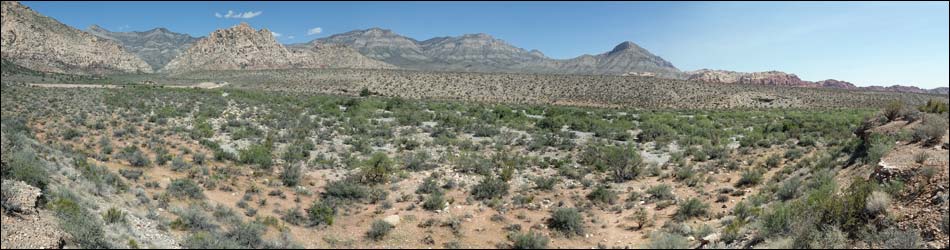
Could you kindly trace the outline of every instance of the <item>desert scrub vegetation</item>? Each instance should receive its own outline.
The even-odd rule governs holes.
[[[199,90],[128,87],[108,90],[86,89],[63,90],[3,88],[4,137],[13,138],[11,131],[38,131],[25,137],[79,154],[90,154],[88,168],[77,169],[77,179],[107,195],[132,190],[133,204],[175,212],[163,219],[166,226],[183,217],[184,247],[260,248],[278,245],[263,238],[280,236],[282,229],[328,231],[350,226],[354,219],[369,221],[384,213],[419,210],[436,217],[446,206],[485,206],[485,213],[461,215],[432,224],[463,233],[462,226],[468,218],[479,222],[484,214],[497,215],[492,221],[498,224],[535,219],[544,212],[544,226],[505,231],[514,247],[536,248],[542,240],[538,236],[552,232],[573,237],[588,233],[599,242],[601,230],[626,229],[633,238],[650,235],[654,223],[673,220],[664,230],[679,237],[699,239],[710,231],[695,224],[702,221],[717,229],[728,247],[765,246],[746,242],[752,232],[768,232],[762,242],[783,242],[792,237],[798,246],[814,246],[816,242],[861,241],[857,225],[874,225],[874,235],[882,235],[894,223],[868,205],[875,191],[889,193],[893,204],[901,201],[900,190],[892,186],[876,187],[860,201],[847,198],[847,187],[836,187],[841,193],[815,191],[827,188],[819,172],[837,175],[841,169],[861,167],[874,145],[887,145],[913,137],[914,132],[880,140],[855,134],[864,118],[876,113],[875,109],[733,109],[661,110],[618,108],[592,108],[543,105],[400,99],[383,96],[388,88],[370,88],[381,94],[360,98],[242,89]],[[232,208],[231,214],[205,205],[220,192],[246,195],[242,200],[220,205]],[[12,158],[26,147],[7,147],[16,139],[4,141],[4,179],[11,169]],[[179,207],[190,208],[193,203],[215,227],[192,223],[192,214],[178,212]],[[827,222],[782,220],[789,217],[835,218]],[[53,168],[44,161],[56,158],[38,151],[39,168]],[[655,237],[658,245],[677,245],[678,238]],[[101,224],[107,223],[103,212],[111,203],[90,215]],[[634,214],[617,222],[603,215],[614,212]],[[12,117],[30,117],[11,130]],[[78,132],[71,141],[62,140],[70,128]],[[862,105],[882,102],[861,97]],[[84,101],[66,96],[95,96]],[[29,110],[21,108],[33,103],[43,103]],[[920,123],[927,123],[927,115],[918,115]],[[337,246],[355,246],[337,239]],[[568,207],[579,207],[572,213],[562,211]],[[684,224],[694,228],[684,234]],[[920,105],[910,100],[905,107]],[[929,165],[940,155],[932,154]],[[49,177],[62,171],[47,171]],[[605,248],[625,246],[603,244]]]
[[[515,233],[508,236],[511,242],[511,249],[545,249],[548,247],[549,239],[543,235],[535,231],[531,231],[527,233]]]
[[[190,179],[176,179],[171,182],[167,188],[166,192],[173,197],[181,199],[203,199],[205,198],[203,190],[200,186]]]
[[[567,237],[582,236],[586,233],[584,220],[577,208],[558,208],[553,211],[547,222],[549,228],[557,231]]]
[[[384,239],[394,228],[394,226],[384,221],[380,220],[375,220],[372,224],[369,231],[367,231],[366,236],[370,239],[375,241],[379,241]]]

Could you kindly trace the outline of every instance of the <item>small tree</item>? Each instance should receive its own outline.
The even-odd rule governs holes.
[[[642,159],[638,153],[633,148],[609,147],[605,147],[603,153],[603,162],[612,174],[615,182],[622,183],[633,179],[640,175],[643,163]]]
[[[884,115],[888,120],[892,122],[898,120],[901,116],[904,109],[904,105],[903,102],[897,101],[893,101],[886,106],[884,111]]]

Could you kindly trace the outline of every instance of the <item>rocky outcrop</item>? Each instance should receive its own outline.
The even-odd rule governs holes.
[[[3,210],[10,211],[17,213],[28,214],[32,214],[38,212],[36,207],[38,199],[42,194],[41,190],[39,188],[33,187],[21,181],[2,180],[3,194]]]
[[[9,1],[2,1],[2,47],[0,47],[0,57],[28,69],[47,72],[79,74],[102,74],[120,72],[152,72],[151,68],[141,59],[123,49],[118,43],[107,39],[100,38],[70,27],[48,17],[44,16],[17,2]]]
[[[702,70],[687,72],[687,79],[697,81],[712,83],[743,84],[781,86],[806,87],[815,87],[814,83],[801,80],[798,76],[778,71],[757,72],[749,73],[731,71],[702,69]]]
[[[925,94],[946,95],[950,94],[950,90],[946,87],[931,89],[923,89],[918,87],[912,86],[893,85],[888,87],[880,86],[859,87],[858,89],[870,91],[889,92],[910,93]]]
[[[113,32],[98,26],[94,25],[86,30],[88,33],[117,42],[129,51],[133,53],[150,65],[152,69],[157,71],[163,67],[174,58],[193,44],[199,39],[186,34],[172,32],[164,28],[157,28],[142,32]]]
[[[217,30],[207,37],[200,40],[165,66],[163,71],[170,72],[181,72],[199,70],[285,69],[298,68],[323,68],[332,67],[355,68],[392,68],[389,66],[353,53],[349,53],[347,48],[316,45],[307,47],[299,46],[289,49],[277,42],[270,31],[266,29],[255,30],[245,22],[239,25],[228,29]]]
[[[41,189],[28,185],[21,181],[2,180],[2,196],[3,210],[0,214],[2,221],[0,231],[0,245],[4,249],[59,249],[63,247],[66,234],[60,230],[56,219],[49,212],[38,210],[37,205],[38,198],[42,195]]]
[[[37,214],[14,216],[10,216],[4,213],[0,215],[3,222],[0,229],[0,243],[3,249],[61,249],[65,246],[65,241],[69,236],[59,228],[58,220],[49,212],[44,211]]]
[[[858,89],[855,85],[849,82],[836,80],[834,79],[830,79],[826,80],[820,81],[814,83],[820,87],[829,88],[840,89],[844,89],[851,90]]]
[[[685,73],[688,80],[710,83],[741,84],[760,85],[779,86],[821,88],[828,88],[850,90],[858,90],[890,92],[926,94],[936,94],[947,95],[948,89],[947,87],[929,90],[911,86],[902,86],[898,85],[887,87],[876,86],[862,87],[858,87],[849,82],[831,79],[815,82],[801,80],[798,76],[778,71],[757,72],[749,73],[720,70],[701,69],[696,71],[690,71]]]

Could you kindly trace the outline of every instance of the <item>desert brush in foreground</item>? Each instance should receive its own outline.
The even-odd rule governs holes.
[[[225,88],[211,90],[134,87],[111,89],[79,88],[42,88],[6,85],[2,89],[3,247],[166,248],[588,248],[592,247],[709,248],[793,247],[798,248],[943,248],[947,241],[947,115],[936,101],[921,107],[896,103],[885,109],[798,109],[661,111],[419,100],[384,97],[352,97]]]

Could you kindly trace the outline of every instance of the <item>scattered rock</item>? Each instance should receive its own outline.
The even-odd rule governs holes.
[[[36,203],[38,199],[42,194],[42,191],[38,188],[29,185],[21,181],[16,181],[4,180],[2,185],[5,189],[9,188],[11,190],[3,190],[7,205],[12,211],[27,214],[32,214],[36,212]]]
[[[390,225],[397,226],[399,225],[401,221],[401,217],[398,215],[393,215],[384,218],[383,221],[389,223]]]

